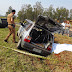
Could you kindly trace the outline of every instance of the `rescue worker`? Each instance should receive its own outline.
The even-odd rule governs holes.
[[[13,42],[16,43],[17,43],[15,40],[15,26],[14,19],[14,15],[16,11],[15,10],[11,10],[13,11],[9,14],[8,13],[7,19],[9,31],[9,33],[5,39],[5,40],[3,41],[8,42],[8,39],[12,33],[13,35]]]

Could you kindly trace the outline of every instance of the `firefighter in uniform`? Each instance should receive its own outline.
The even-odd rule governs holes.
[[[17,43],[15,40],[15,27],[14,18],[15,10],[11,10],[13,11],[9,14],[8,13],[7,19],[9,31],[9,33],[5,39],[5,40],[3,41],[8,42],[8,39],[12,33],[13,37],[13,42],[16,43]]]

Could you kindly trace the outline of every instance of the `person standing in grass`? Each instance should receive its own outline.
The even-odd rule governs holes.
[[[65,21],[62,23],[63,27],[62,36],[65,32],[66,21]]]
[[[68,37],[69,35],[70,24],[68,20],[65,26],[65,32]]]
[[[9,31],[9,34],[7,36],[4,41],[7,42],[8,42],[8,39],[12,33],[13,37],[13,42],[16,43],[17,43],[15,40],[15,26],[14,19],[14,15],[16,11],[15,10],[11,10],[13,11],[9,14],[8,13],[7,19]]]

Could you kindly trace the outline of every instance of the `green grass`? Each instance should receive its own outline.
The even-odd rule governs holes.
[[[68,44],[72,44],[72,37],[67,37],[69,36],[58,34],[56,34],[54,35],[55,39],[54,38],[55,43],[65,44],[64,43]]]
[[[19,23],[20,21],[20,20],[16,18],[15,21],[15,22]]]
[[[10,37],[8,41],[9,41],[9,43],[5,43],[4,40],[7,35],[9,31],[8,28],[0,28],[0,72],[71,72],[72,70],[72,52],[67,52],[65,51],[60,53],[60,54],[56,55],[53,53],[47,57],[54,60],[41,60],[37,58],[30,56],[26,55],[16,52],[15,52],[10,49],[5,48],[2,46],[5,46],[11,48],[16,49],[17,44],[13,43],[12,40],[12,36]],[[67,38],[69,37],[64,36],[67,41],[70,39],[72,39],[72,38]],[[62,36],[60,35],[55,34],[57,35],[55,36],[59,36],[57,37],[62,38]],[[16,34],[19,27],[17,25],[16,30]],[[16,37],[17,42],[18,40],[17,35]],[[60,42],[58,41],[57,41],[58,43]],[[62,40],[61,38],[61,40],[60,43]]]
[[[4,16],[0,16],[0,18],[8,18]]]

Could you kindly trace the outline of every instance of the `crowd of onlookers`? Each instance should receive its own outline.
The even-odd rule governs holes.
[[[71,25],[69,21],[63,21],[65,22],[61,23],[63,26],[62,36],[64,34],[66,34],[68,37],[69,35],[69,30]]]

